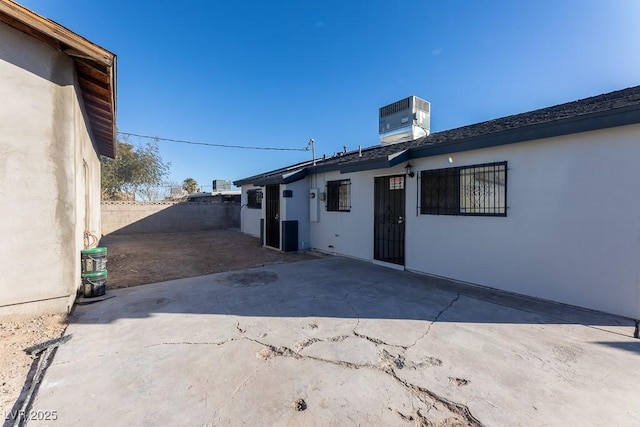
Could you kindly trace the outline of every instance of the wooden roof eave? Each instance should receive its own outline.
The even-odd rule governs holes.
[[[116,154],[116,127],[115,123],[116,111],[116,55],[55,22],[43,17],[11,0],[0,0],[0,21],[41,41],[59,51],[73,58],[78,82],[87,111],[91,129],[98,145],[100,154],[114,158]]]
[[[71,56],[76,56],[71,52],[75,52],[79,55],[86,57],[107,67],[111,67],[114,63],[115,55],[55,22],[41,16],[18,4],[10,0],[0,1],[0,14],[4,15],[20,23],[24,26],[30,27],[32,31],[27,31],[37,37],[37,33],[47,36],[49,40],[54,40],[67,46],[67,54]],[[44,41],[42,37],[38,38]]]

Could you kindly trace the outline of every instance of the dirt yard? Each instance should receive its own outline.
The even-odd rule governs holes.
[[[99,246],[106,246],[108,250],[107,271],[108,269],[107,288],[114,289],[190,277],[261,266],[268,264],[300,261],[318,257],[307,253],[291,253],[287,254],[261,247],[258,239],[232,230],[214,230],[198,232],[146,234],[142,235],[111,235],[103,238]]]
[[[0,413],[7,418],[22,390],[34,358],[26,353],[24,349],[43,342],[60,337],[66,328],[66,315],[51,315],[28,318],[22,317],[3,318],[0,324]]]
[[[197,232],[124,235],[111,235],[102,239],[100,245],[108,248],[107,263],[108,274],[107,289],[121,288],[177,279],[261,266],[268,264],[300,261],[315,258],[319,255],[304,253],[283,253],[261,247],[257,239],[229,229]],[[60,337],[66,328],[65,315],[3,318],[0,324],[0,414],[8,415],[19,396],[34,359],[23,350],[28,347]]]

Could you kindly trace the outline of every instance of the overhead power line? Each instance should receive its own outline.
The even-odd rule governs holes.
[[[222,144],[200,142],[167,138],[124,132],[117,132],[121,135],[134,137],[152,140],[195,145],[199,145],[224,148],[245,149],[259,150],[282,151],[308,151],[308,146],[304,148],[293,148],[271,147],[247,146],[240,145]]]

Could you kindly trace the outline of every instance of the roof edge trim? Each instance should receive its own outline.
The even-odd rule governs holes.
[[[469,151],[498,146],[575,134],[580,133],[640,123],[640,106],[636,105],[613,110],[583,115],[534,125],[457,140],[447,143],[422,146],[412,148],[410,158],[414,159],[457,152]]]
[[[40,32],[60,41],[86,57],[108,67],[112,66],[115,55],[109,51],[93,43],[61,25],[38,14],[10,0],[0,2],[0,12],[1,12],[19,21]]]
[[[262,187],[266,185],[283,184],[287,184],[298,181],[302,179],[307,176],[309,172],[307,168],[305,167],[300,169],[292,172],[253,179],[245,179],[234,181],[233,182],[235,186],[239,186],[251,184]]]

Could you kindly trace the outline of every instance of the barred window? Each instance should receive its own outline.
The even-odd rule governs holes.
[[[263,195],[261,189],[252,189],[247,191],[247,207],[251,209],[261,209]]]
[[[349,212],[351,208],[350,201],[350,188],[351,184],[349,179],[345,180],[327,181],[327,188],[326,207],[327,211],[336,211]]]
[[[507,162],[494,163],[426,171],[421,171],[421,206],[420,210],[421,214],[445,215],[506,216],[506,205]]]

